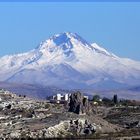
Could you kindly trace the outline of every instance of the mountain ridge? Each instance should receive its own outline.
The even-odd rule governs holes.
[[[14,55],[8,55],[0,58],[0,81],[4,81],[13,83],[18,82],[26,84],[31,84],[47,86],[55,86],[59,88],[66,89],[78,89],[82,88],[86,89],[102,89],[102,90],[118,88],[120,87],[139,86],[140,78],[140,62],[134,61],[130,59],[120,58],[114,54],[109,52],[95,43],[91,44],[86,41],[81,37],[75,33],[65,32],[53,36],[43,42],[36,48],[28,52],[20,54]]]

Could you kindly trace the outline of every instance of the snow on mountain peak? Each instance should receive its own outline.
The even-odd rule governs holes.
[[[113,57],[117,57],[114,54],[110,53],[106,50],[103,48],[102,48],[95,43],[91,44],[89,43],[84,39],[76,33],[66,32],[58,34],[57,34],[51,37],[43,42],[41,42],[38,48],[41,52],[45,52],[48,51],[48,53],[56,52],[62,50],[63,52],[67,52],[68,55],[68,51],[70,53],[75,50],[81,51],[81,49],[87,49],[93,52],[100,53],[104,55],[110,56]]]
[[[81,44],[83,46],[90,46],[88,47],[92,48],[90,44],[85,40],[77,34],[75,33],[68,32],[64,32],[64,33],[57,34],[51,37],[45,41],[40,43],[39,49],[43,50],[49,47],[49,49],[50,47],[52,52],[54,48],[55,50],[57,46],[58,48],[59,46],[59,48],[64,50],[68,49],[72,49],[73,47],[77,47],[77,44]]]
[[[57,34],[49,38],[51,39],[48,40],[51,40],[58,46],[64,43],[68,43],[69,41],[76,40],[83,43],[84,44],[88,44],[87,41],[86,41],[76,33],[66,32],[58,34]]]
[[[118,57],[112,53],[109,52],[105,49],[101,47],[97,44],[95,43],[93,43],[91,44],[94,49],[98,52],[112,57]]]
[[[17,82],[30,83],[32,84],[51,85],[57,86],[63,88],[63,87],[80,88],[90,88],[102,85],[106,88],[107,85],[114,84],[114,86],[119,86],[123,84],[125,85],[130,84],[136,84],[140,82],[140,63],[133,61],[120,58],[109,52],[95,43],[91,44],[89,43],[77,34],[75,33],[66,32],[58,34],[51,37],[45,41],[40,43],[39,47],[26,53],[14,55],[7,56],[0,59],[0,81]]]

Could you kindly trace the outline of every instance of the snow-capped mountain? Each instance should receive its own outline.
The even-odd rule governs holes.
[[[40,43],[38,47],[26,53],[13,55],[8,55],[0,58],[0,81],[5,81],[15,83],[24,83],[38,85],[49,86],[53,86],[65,89],[79,89],[83,88],[94,89],[111,89],[123,87],[135,86],[140,85],[140,62],[134,61],[130,59],[120,58],[112,53],[109,52],[99,46],[95,43],[91,44],[75,33],[66,32],[52,36],[52,37],[45,41]]]

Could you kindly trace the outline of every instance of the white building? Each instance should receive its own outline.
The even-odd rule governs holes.
[[[55,102],[59,103],[64,101],[68,101],[69,99],[69,94],[61,95],[62,94],[57,94],[53,96],[51,102]]]
[[[69,100],[69,94],[65,94],[64,96],[64,100],[67,101]]]
[[[56,96],[56,100],[60,101],[63,96],[61,94],[57,94]]]
[[[67,94],[61,95],[62,94],[57,94],[51,97],[53,98],[51,100],[50,98],[50,102],[54,103],[58,103],[62,102],[60,103],[68,102],[71,95],[72,94],[65,93]],[[85,97],[88,101],[88,96],[84,96],[84,99]]]

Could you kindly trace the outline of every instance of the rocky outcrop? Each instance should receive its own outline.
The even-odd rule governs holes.
[[[73,134],[78,135],[88,135],[92,134],[96,132],[96,127],[95,123],[94,125],[88,122],[90,121],[83,119],[78,119],[76,120],[71,120],[70,123],[70,130]]]
[[[79,114],[86,114],[88,112],[89,108],[88,99],[83,96],[80,92],[76,92],[72,94],[71,93],[70,99],[69,108],[69,112],[73,112]]]
[[[40,138],[44,137],[45,138],[53,138],[71,136],[76,136],[87,135],[94,134],[96,131],[96,127],[99,127],[95,124],[92,124],[87,121],[89,120],[82,119],[78,119],[76,120],[68,120],[62,121],[58,124],[54,126],[52,126],[46,129],[45,127],[44,129],[37,131],[39,132],[31,132],[31,137],[36,138],[36,137]],[[36,135],[38,136],[35,136]]]
[[[32,131],[28,129],[24,131],[22,131],[22,129],[17,130],[10,132],[9,133],[6,137],[7,139],[11,139],[18,138],[18,139],[23,138],[31,138],[35,139],[42,138],[55,138],[71,136],[78,136],[94,134],[96,132],[96,128],[98,128],[98,125],[90,123],[86,120],[81,118],[81,119],[72,120],[68,120],[62,121],[60,123],[53,126],[51,126],[47,128],[37,129]],[[4,135],[4,134],[0,134],[0,138],[5,136]]]
[[[60,137],[68,135],[70,136],[71,135],[77,136],[80,135],[88,135],[92,134],[96,132],[96,127],[99,127],[95,124],[92,124],[87,121],[89,120],[81,119],[76,119],[78,120],[63,121],[57,125],[53,126],[54,127],[49,127],[46,131],[45,135],[47,136],[45,137]]]

